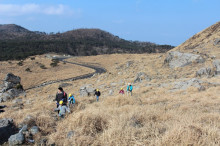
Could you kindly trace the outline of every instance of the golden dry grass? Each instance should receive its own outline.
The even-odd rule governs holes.
[[[22,97],[24,106],[23,109],[15,110],[12,102],[6,102],[7,107],[5,112],[0,114],[0,118],[7,117],[13,118],[17,125],[20,123],[29,115],[33,116],[42,133],[41,135],[36,136],[36,141],[43,137],[48,139],[48,144],[67,145],[220,145],[220,111],[219,107],[220,103],[220,86],[212,87],[208,88],[204,91],[199,92],[197,88],[191,87],[185,91],[181,91],[172,92],[172,83],[181,80],[187,80],[195,77],[195,72],[203,65],[199,64],[193,64],[184,68],[170,69],[162,64],[165,54],[115,54],[113,55],[105,55],[86,57],[70,58],[69,61],[73,61],[91,63],[107,68],[107,73],[97,75],[92,78],[70,82],[72,85],[65,88],[66,93],[72,93],[76,96],[77,104],[72,111],[72,113],[66,116],[64,120],[58,121],[53,118],[54,113],[55,103],[52,101],[56,93],[59,83],[28,91],[26,97]],[[133,82],[135,77],[138,72],[143,72],[152,77],[152,80],[134,84],[134,97],[118,95],[118,92],[121,87],[125,88],[128,82]],[[103,92],[99,102],[95,102],[95,97],[80,97],[79,92],[79,88],[86,84],[91,84],[94,88],[98,88]],[[212,78],[202,78],[201,80],[220,83],[220,77],[214,77]],[[67,138],[68,131],[74,131],[74,136]],[[125,64],[129,61],[133,61],[133,64],[129,67]],[[24,80],[24,75],[22,83],[28,85],[30,81]],[[60,64],[57,69],[64,65],[68,68],[69,64]],[[109,90],[114,90],[113,95],[109,95]]]
[[[83,74],[94,72],[94,70],[87,68],[71,64],[63,64],[63,62],[60,62],[57,67],[52,67],[51,68],[50,63],[52,63],[51,59],[50,59],[44,56],[46,55],[40,55],[42,56],[37,56],[36,55],[35,60],[31,60],[32,56],[27,59],[23,61],[23,65],[21,66],[20,67],[17,63],[20,61],[8,61],[0,62],[0,68],[1,72],[0,73],[0,80],[3,80],[5,76],[8,72],[12,72],[16,75],[21,77],[21,84],[25,87],[23,88],[28,88],[33,86],[38,85],[41,83],[48,81],[56,80],[65,79]],[[44,65],[48,69],[43,69],[39,66]],[[28,68],[32,71],[30,72],[24,71]]]

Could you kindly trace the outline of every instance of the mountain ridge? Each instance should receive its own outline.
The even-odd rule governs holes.
[[[62,33],[53,33],[47,34],[44,32],[34,31],[30,31],[20,26],[13,24],[8,25],[0,25],[0,51],[3,52],[0,56],[0,60],[16,60],[23,59],[29,56],[35,55],[39,55],[51,52],[69,54],[75,56],[85,56],[105,54],[122,53],[157,53],[166,52],[174,47],[170,45],[159,45],[152,43],[148,42],[144,42],[132,41],[125,40],[106,31],[99,29],[78,29],[69,31]]]

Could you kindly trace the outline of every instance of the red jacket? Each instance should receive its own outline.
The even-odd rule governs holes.
[[[119,91],[119,94],[124,94],[124,90],[123,89]]]

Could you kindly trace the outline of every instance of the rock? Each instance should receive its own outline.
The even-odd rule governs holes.
[[[91,87],[91,85],[85,85],[81,87],[79,93],[80,91],[80,96],[89,96],[94,94],[95,92],[95,88]]]
[[[20,83],[20,79],[21,81],[20,77],[14,75],[10,73],[8,73],[5,78],[3,87],[2,87],[0,95],[0,102],[4,102],[12,99],[16,97],[20,96],[20,94],[24,93],[25,95],[25,93],[21,84]]]
[[[113,82],[110,84],[112,87],[116,87],[118,83]]]
[[[112,96],[114,92],[112,89],[110,90],[109,91],[109,95]]]
[[[175,89],[180,90],[185,90],[190,87],[195,87],[199,89],[203,87],[200,87],[203,85],[200,85],[204,82],[195,78],[193,78],[191,79],[186,81],[176,82],[174,84],[174,90],[177,90]]]
[[[9,82],[5,82],[4,84],[4,88],[2,88],[6,90],[6,91],[12,88],[15,88],[17,84],[16,84]]]
[[[129,61],[126,63],[126,67],[128,68],[135,62],[133,61]]]
[[[67,138],[69,139],[73,137],[75,135],[75,131],[69,131],[67,134]]]
[[[9,146],[11,146],[20,145],[24,143],[24,135],[21,133],[17,133],[17,134],[10,136],[9,140],[8,138]]]
[[[122,75],[122,72],[118,72],[118,75]]]
[[[15,97],[7,93],[0,93],[0,102],[5,102],[14,98]]]
[[[164,59],[164,64],[168,64],[170,68],[183,67],[187,65],[193,64],[191,63],[193,62],[200,63],[204,63],[205,61],[206,60],[199,55],[190,53],[183,53],[176,51],[172,51],[174,52],[169,52],[165,60]]]
[[[141,82],[144,80],[149,81],[151,81],[151,78],[147,75],[145,75],[147,74],[143,72],[139,72],[139,74],[138,72],[134,80],[134,83]]]
[[[5,78],[4,81],[6,82],[10,82],[14,84],[20,84],[21,78],[17,76],[13,75],[15,74],[9,73],[8,73]]]
[[[18,131],[21,133],[28,131],[28,127],[29,126],[26,125],[22,126],[22,128]]]
[[[213,63],[213,65],[215,69],[215,75],[219,75],[220,73],[220,60],[214,60]]]
[[[22,99],[20,98],[13,100],[12,103],[17,104],[21,104],[22,103]]]
[[[37,134],[39,132],[39,128],[37,126],[33,126],[30,130],[30,133],[33,135]]]
[[[203,68],[199,69],[196,73],[196,77],[208,76],[206,77],[208,77],[212,75],[212,69],[210,68]]]
[[[12,119],[8,119],[4,118],[6,119],[0,119],[0,145],[4,143],[5,142],[7,142],[9,137],[14,134],[15,134],[16,130],[16,129],[15,127]]]
[[[220,45],[220,38],[216,38],[218,39],[215,39],[214,43],[215,47],[216,45]]]

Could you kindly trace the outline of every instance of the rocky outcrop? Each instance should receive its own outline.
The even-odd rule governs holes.
[[[134,83],[141,82],[144,80],[149,81],[151,81],[151,79],[147,74],[143,72],[139,72],[139,74],[138,72],[134,80]]]
[[[174,85],[174,91],[175,89],[180,90],[185,90],[189,88],[190,87],[195,87],[199,89],[202,88],[200,89],[204,88],[202,86],[203,81],[199,80],[195,78],[192,78],[192,79],[185,81],[175,82]]]
[[[169,52],[165,60],[164,59],[164,64],[168,64],[170,68],[183,67],[187,65],[189,65],[193,63],[194,62],[198,63],[202,63],[206,60],[199,55],[190,53],[183,53],[176,51],[172,51],[174,52]]]
[[[193,78],[188,80],[171,83],[173,84],[173,89],[170,91],[182,90],[186,90],[190,87],[194,87],[198,89],[200,91],[202,91],[208,88],[213,87],[220,86],[220,84],[218,83],[209,82],[200,80],[201,79]]]
[[[21,80],[20,77],[13,75],[15,74],[9,73],[8,73],[5,78],[4,80],[4,84],[2,85],[2,89],[0,91],[0,102],[3,102],[14,99],[14,98],[19,96],[21,93],[25,93],[24,92],[22,85],[20,83]]]
[[[220,60],[214,60],[213,63],[213,65],[215,69],[215,75],[220,75]]]
[[[215,46],[220,45],[220,38],[218,38],[214,40],[214,44]]]
[[[89,96],[94,95],[95,91],[95,87],[94,89],[91,85],[85,85],[81,87],[79,93],[80,91],[80,96],[84,96],[82,97],[86,96]]]
[[[16,130],[15,125],[14,127],[13,120],[11,119],[0,119],[0,145],[8,141],[8,138],[13,134],[15,134]]]

